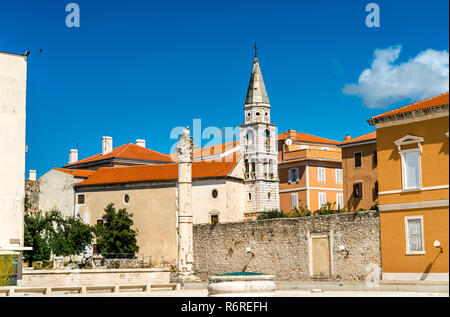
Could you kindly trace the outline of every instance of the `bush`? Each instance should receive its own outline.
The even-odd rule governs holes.
[[[282,211],[275,209],[271,210],[265,211],[264,212],[258,215],[257,220],[269,219],[280,218],[285,218],[289,217]]]

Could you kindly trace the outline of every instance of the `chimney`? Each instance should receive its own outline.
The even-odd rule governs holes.
[[[344,137],[344,141],[348,141],[352,139],[352,137],[348,134],[347,133]]]
[[[136,141],[136,145],[140,146],[144,148],[146,148],[146,140],[142,139],[137,139]]]
[[[72,149],[70,150],[69,159],[69,164],[71,164],[78,161],[78,150],[76,149]]]
[[[36,170],[29,170],[29,180],[34,181],[36,181]]]
[[[113,142],[112,137],[107,136],[103,136],[102,139],[102,155],[105,155],[111,153],[113,148]]]
[[[289,139],[296,140],[296,134],[297,134],[296,130],[288,130],[288,135]]]

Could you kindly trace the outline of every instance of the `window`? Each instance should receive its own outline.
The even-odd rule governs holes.
[[[217,198],[218,196],[218,191],[215,189],[213,189],[212,192],[212,196],[213,198]]]
[[[376,199],[378,196],[378,190],[379,192],[378,187],[378,181],[376,181],[374,185],[374,195]]]
[[[297,168],[293,168],[295,169],[289,169],[289,173],[288,180],[289,183],[294,182],[298,182],[299,180],[299,169]]]
[[[97,219],[96,223],[98,224],[96,225],[100,225],[103,226],[104,222],[104,220],[102,219]]]
[[[319,204],[319,208],[321,208],[324,204],[325,206],[327,201],[326,198],[326,193],[319,193],[318,196]]]
[[[77,195],[77,204],[81,205],[84,204],[85,204],[85,195],[83,194],[79,194],[81,195]]]
[[[402,175],[403,189],[416,189],[421,187],[420,154],[419,149],[413,149],[409,150],[405,150],[401,152],[402,162]]]
[[[318,167],[318,180],[319,182],[323,182],[323,184],[326,180],[325,173],[325,168],[321,167]]]
[[[343,182],[342,169],[335,169],[336,182],[337,184],[341,184]]]
[[[423,225],[423,216],[411,216],[405,217],[406,241],[406,254],[425,254],[424,246]]]
[[[248,195],[248,199],[251,200],[252,198],[252,196],[250,192]]]
[[[130,198],[128,194],[125,194],[123,198],[123,202],[126,204],[128,204],[130,200]]]
[[[268,196],[268,200],[272,199],[271,198],[271,193],[269,191]]]
[[[217,215],[211,215],[211,224],[215,224],[219,222],[219,216]]]
[[[330,149],[327,147],[321,147],[321,150],[323,151],[327,151]]]
[[[374,167],[378,166],[377,165],[377,151],[374,151],[373,157]]]
[[[359,199],[363,197],[363,183],[361,182],[357,182],[359,183],[354,183],[353,187],[353,191],[354,197]]]
[[[344,207],[343,194],[341,193],[337,193],[336,196],[336,201],[337,209],[342,209]]]
[[[362,167],[362,152],[354,152],[354,166],[355,168],[359,168]]]
[[[296,193],[292,194],[291,195],[291,209],[293,210],[298,208],[298,194]]]

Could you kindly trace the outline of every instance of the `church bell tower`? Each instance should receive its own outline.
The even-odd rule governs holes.
[[[274,209],[279,209],[279,182],[278,175],[277,130],[275,125],[270,122],[270,113],[271,107],[263,79],[258,59],[256,55],[256,44],[255,47],[255,55],[249,84],[244,106],[244,124],[240,125],[240,141],[245,167],[245,211],[247,219],[253,217],[264,211]]]

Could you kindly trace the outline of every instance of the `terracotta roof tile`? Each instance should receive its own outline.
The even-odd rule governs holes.
[[[54,168],[56,170],[72,175],[76,177],[80,177],[87,178],[92,175],[95,171],[90,170],[76,169],[55,168]]]
[[[104,184],[124,183],[148,181],[169,180],[176,180],[178,177],[178,164],[174,163],[169,164],[157,165],[146,165],[127,167],[106,167],[98,169],[93,175],[86,180],[76,185],[81,186]],[[221,161],[201,161],[192,163],[192,174],[193,178],[227,176],[236,164],[236,161],[229,162]]]
[[[73,163],[69,164],[63,167],[68,167],[77,165],[85,163],[89,163],[103,160],[115,158],[126,159],[132,159],[137,160],[150,161],[173,162],[169,156],[135,144],[129,143],[115,148],[109,153],[103,156],[101,153]]]
[[[357,137],[341,142],[340,145],[349,144],[366,141],[372,140],[376,140],[376,131],[373,131],[373,132]]]
[[[308,134],[299,132],[296,132],[296,141],[305,142],[317,143],[324,144],[339,144],[339,142],[337,141],[332,140],[323,138]],[[278,135],[278,140],[284,140],[289,138],[289,134],[288,132],[284,132]]]
[[[416,102],[406,106],[389,111],[372,117],[372,119],[386,117],[393,115],[404,113],[430,108],[449,104],[449,92],[447,92],[424,100]]]

